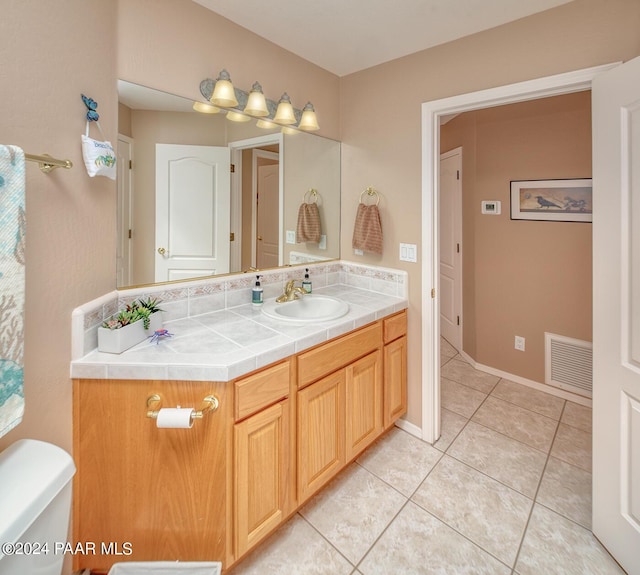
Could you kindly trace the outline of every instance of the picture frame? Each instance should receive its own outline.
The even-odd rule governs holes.
[[[526,180],[510,181],[511,193],[511,220],[518,220],[557,221],[568,222],[592,222],[592,178],[578,179]]]

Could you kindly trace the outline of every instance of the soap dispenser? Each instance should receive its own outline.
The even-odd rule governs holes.
[[[255,306],[259,306],[263,304],[263,288],[261,287],[260,278],[261,276],[257,275],[255,285],[252,290],[252,304]]]
[[[312,291],[312,283],[309,276],[309,269],[305,267],[305,274],[304,279],[302,282],[302,287],[307,293],[311,293]]]

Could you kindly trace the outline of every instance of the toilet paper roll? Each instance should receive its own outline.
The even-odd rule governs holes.
[[[193,420],[191,416],[194,412],[194,408],[162,408],[159,410],[156,422],[157,428],[191,428],[193,425]]]

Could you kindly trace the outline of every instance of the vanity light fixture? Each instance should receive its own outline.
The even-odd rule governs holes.
[[[269,112],[264,94],[261,86],[257,81],[253,85],[248,97],[247,103],[244,109],[244,113],[257,117],[264,117],[269,115]]]
[[[319,129],[314,107],[310,101],[304,107],[302,111],[302,115],[298,127],[299,129],[307,131],[315,131]]]
[[[193,104],[193,109],[198,112],[211,114],[215,114],[220,112],[220,108],[204,102],[195,101]]]
[[[223,69],[216,80],[208,78],[200,82],[200,92],[206,100],[212,104],[194,103],[193,108],[198,112],[214,113],[214,108],[220,108],[219,111],[226,112],[229,120],[238,121],[248,121],[252,118],[257,120],[257,126],[264,129],[287,128],[286,132],[291,133],[295,130],[310,131],[320,130],[313,105],[309,101],[302,110],[293,108],[289,95],[285,91],[278,102],[265,98],[261,85],[257,82],[253,83],[250,93],[233,87],[228,71]]]
[[[252,119],[251,117],[241,113],[234,111],[228,111],[226,115],[226,118],[231,121],[238,122],[247,122],[251,120]]]
[[[235,91],[229,74],[226,69],[223,69],[216,80],[214,89],[210,99],[211,103],[217,106],[228,108],[233,108],[239,105],[235,95]]]
[[[274,119],[274,122],[287,125],[296,124],[296,119],[293,107],[291,103],[291,99],[286,92],[280,98]]]

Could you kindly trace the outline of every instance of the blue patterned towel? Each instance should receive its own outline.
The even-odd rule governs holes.
[[[0,436],[5,434],[21,422],[24,411],[23,372],[24,358],[25,249],[25,162],[23,150],[16,146],[0,145]]]

